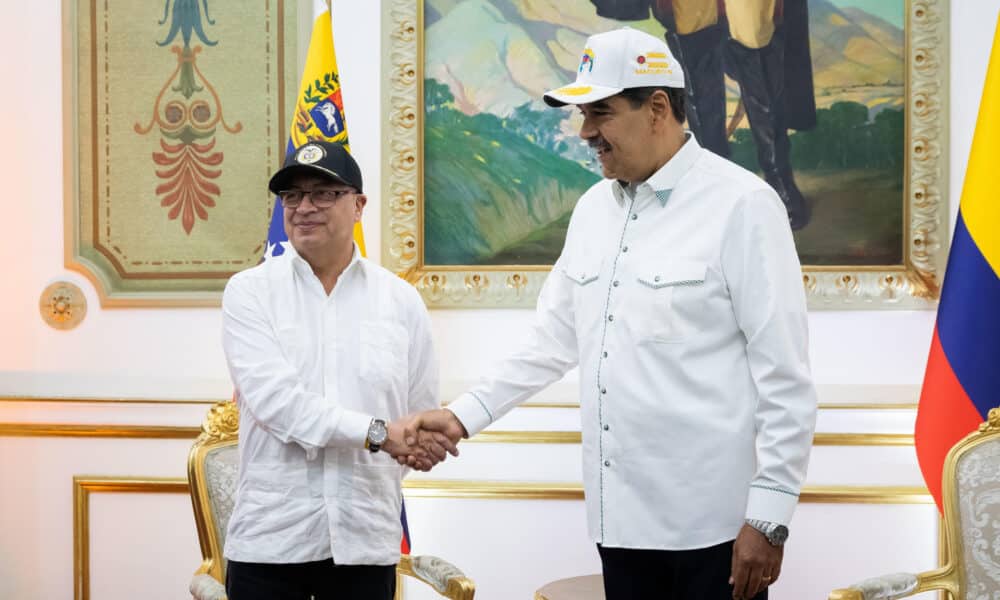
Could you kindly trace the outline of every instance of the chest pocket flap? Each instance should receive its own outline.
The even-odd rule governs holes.
[[[648,287],[655,289],[672,286],[683,286],[698,285],[704,282],[707,271],[707,266],[706,262],[682,259],[680,260],[672,260],[665,264],[652,267],[638,277],[638,281]]]
[[[565,276],[578,285],[585,285],[599,279],[602,263],[601,259],[576,259],[571,261],[567,261],[566,265],[562,267],[562,271]]]

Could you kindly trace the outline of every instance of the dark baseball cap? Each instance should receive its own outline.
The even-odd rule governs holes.
[[[272,176],[268,185],[269,190],[275,194],[288,189],[294,177],[300,174],[319,175],[327,177],[355,188],[359,192],[363,192],[361,171],[356,161],[342,144],[323,141],[315,141],[305,144],[287,156],[281,169]]]

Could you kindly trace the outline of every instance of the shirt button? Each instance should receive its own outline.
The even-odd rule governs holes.
[[[607,391],[605,387],[602,387],[601,390],[601,394],[606,394]]]
[[[654,282],[659,282],[661,279],[661,277],[659,276],[655,276],[654,278]]]
[[[612,282],[614,287],[618,287],[619,286],[619,282],[620,281],[616,280]]]
[[[609,425],[605,424],[603,427],[604,432],[609,430]]]
[[[624,253],[628,251],[628,246],[626,245],[627,246],[623,246],[622,251]]]
[[[609,357],[608,356],[608,354],[606,351],[602,353],[602,356],[605,358]]]
[[[634,213],[631,215],[631,219],[633,220],[637,220],[638,216],[638,215]]]
[[[609,460],[605,460],[604,462],[604,466],[606,467],[610,467],[611,465],[610,461]]]
[[[608,321],[613,321],[613,315],[609,315],[608,317]]]

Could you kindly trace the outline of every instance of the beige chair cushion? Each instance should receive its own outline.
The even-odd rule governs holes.
[[[205,457],[205,471],[207,492],[214,516],[212,525],[216,530],[221,549],[225,546],[227,526],[234,507],[235,494],[238,481],[238,468],[239,460],[237,444],[230,444],[210,450]],[[222,566],[225,568],[225,558]]]
[[[966,585],[966,598],[970,600],[987,600],[1000,596],[1000,440],[990,440],[977,445],[962,456],[956,470]]]

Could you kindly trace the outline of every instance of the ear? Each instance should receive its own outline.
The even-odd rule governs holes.
[[[671,119],[674,119],[669,99],[666,93],[662,90],[657,90],[649,97],[648,104],[655,122],[665,122]]]
[[[360,222],[363,210],[367,202],[367,196],[363,194],[356,194],[354,198],[355,202],[355,220]]]

